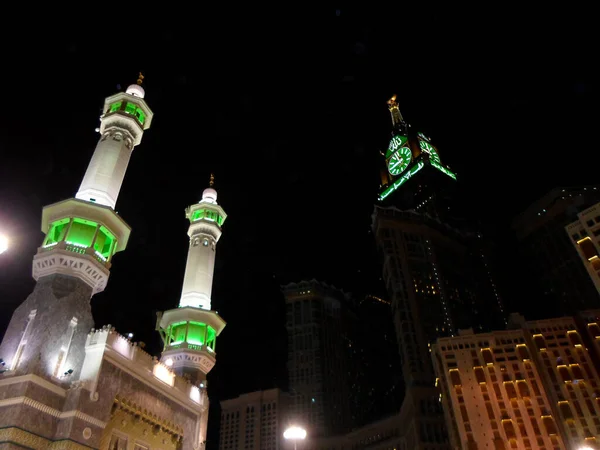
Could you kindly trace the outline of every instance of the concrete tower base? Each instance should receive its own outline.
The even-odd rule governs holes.
[[[34,290],[14,312],[0,348],[0,357],[4,362],[5,375],[34,374],[58,384],[64,384],[78,378],[85,355],[85,344],[87,336],[94,325],[90,303],[92,289],[89,285],[77,278],[59,274],[54,274],[42,278],[37,282]]]

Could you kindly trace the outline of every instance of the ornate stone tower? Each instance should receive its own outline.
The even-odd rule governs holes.
[[[211,174],[210,187],[204,190],[201,202],[186,208],[186,218],[191,222],[188,232],[190,243],[181,298],[178,308],[158,314],[157,327],[164,342],[164,350],[160,360],[173,369],[175,373],[189,377],[192,382],[204,387],[206,383],[206,375],[216,363],[216,338],[227,324],[216,312],[211,310],[211,292],[217,243],[222,233],[221,228],[227,216],[222,207],[217,204],[217,192],[213,188],[214,178]]]
[[[33,292],[15,311],[0,347],[0,357],[4,363],[4,368],[16,375],[34,374],[61,384],[77,378],[85,355],[84,347],[87,335],[94,325],[91,313],[90,299],[96,293],[105,290],[114,253],[125,250],[131,229],[114,210],[115,205],[133,148],[141,142],[144,131],[150,127],[153,114],[144,100],[141,73],[137,83],[129,86],[125,93],[118,93],[105,100],[99,131],[101,135],[79,190],[75,197],[44,207],[42,215],[42,227],[45,237],[34,258],[32,274],[37,283]]]

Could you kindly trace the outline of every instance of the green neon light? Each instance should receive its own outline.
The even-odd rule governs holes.
[[[181,322],[171,325],[170,330],[170,337],[171,341],[169,345],[177,345],[186,342],[190,345],[205,346],[214,351],[216,338],[216,331],[211,327],[206,325],[205,323],[190,321],[191,322]]]
[[[110,258],[112,250],[114,252],[116,238],[108,229],[101,225],[94,244],[94,250],[105,259]]]
[[[74,246],[84,248],[89,248],[93,246],[95,253],[104,261],[108,260],[114,253],[116,246],[116,238],[113,233],[103,226],[98,227],[96,222],[80,218],[74,218],[72,223],[69,227],[70,218],[65,218],[52,223],[43,245],[45,247],[51,246],[63,241]]]
[[[125,104],[125,108],[124,110],[126,113],[131,115],[135,117],[142,125],[144,124],[146,119],[146,115],[142,109],[136,104],[134,103],[128,102]]]
[[[388,162],[388,169],[391,174],[395,176],[399,175],[407,168],[410,163],[412,159],[412,154],[411,150],[407,147],[400,147],[400,149],[394,153],[393,153]]]
[[[395,152],[407,142],[408,138],[407,136],[399,135],[395,135],[391,140],[388,146],[388,148],[385,156],[386,160]]]
[[[67,230],[70,219],[66,218],[54,222],[50,224],[50,228],[45,240],[44,243],[45,246],[57,243],[65,239],[65,234]]]
[[[399,178],[381,194],[380,193],[379,200],[383,200],[407,181],[411,178],[419,171],[424,167],[424,161],[419,161],[416,165],[409,169]]]
[[[203,219],[210,221],[216,222],[220,225],[222,225],[225,219],[221,215],[216,212],[206,209],[200,209],[195,211],[194,211],[191,218],[191,222],[194,222]]]
[[[442,172],[455,180],[457,179],[457,176],[453,172],[441,165],[436,162],[432,161],[430,161],[432,166],[436,168]]]
[[[109,112],[112,113],[116,111],[120,110],[121,106],[122,106],[122,102],[116,102],[111,105],[110,108]]]
[[[142,109],[141,110],[138,106],[136,109],[135,115],[139,122],[143,125],[146,119],[146,116]]]
[[[78,218],[74,218],[67,235],[66,240],[83,247],[91,247],[94,236],[96,233],[97,223],[89,220]]]

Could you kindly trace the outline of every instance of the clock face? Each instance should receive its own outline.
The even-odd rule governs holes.
[[[390,158],[388,162],[388,169],[391,175],[397,176],[402,173],[408,166],[412,158],[412,154],[411,150],[407,147],[400,147],[400,149],[393,154]]]
[[[395,135],[391,140],[388,146],[385,157],[387,159],[395,152],[407,142],[407,136],[399,135]]]
[[[439,156],[436,150],[432,145],[425,141],[419,141],[419,144],[422,151],[423,152],[428,154],[431,161],[438,164],[441,164]]]

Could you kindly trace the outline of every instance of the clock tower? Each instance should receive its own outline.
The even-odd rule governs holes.
[[[456,175],[449,167],[442,163],[438,151],[429,138],[422,133],[413,131],[400,112],[395,95],[387,101],[393,126],[387,150],[382,154],[385,158],[385,166],[382,170],[381,177],[381,186],[378,197],[379,201],[387,205],[393,205],[406,210],[412,210],[438,217],[450,208],[445,203],[441,192],[445,192],[447,186],[457,179]]]

